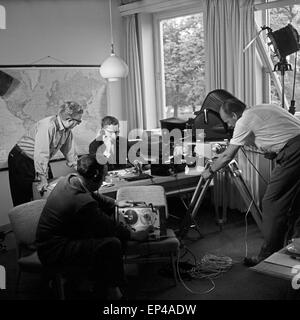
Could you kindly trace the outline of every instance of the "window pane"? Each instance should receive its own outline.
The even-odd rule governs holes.
[[[270,22],[270,27],[273,31],[273,32],[287,26],[288,23],[292,24],[295,29],[300,33],[300,5],[291,5],[288,6],[270,9],[268,10]],[[291,65],[293,71],[286,71],[284,79],[285,85],[285,94],[288,100],[289,105],[288,106],[289,108],[291,102],[293,91],[294,76],[295,62],[295,54],[292,54],[286,57],[287,63]],[[296,101],[295,108],[296,106],[296,111],[300,111],[300,76],[299,72],[300,68],[300,56],[298,51],[297,58],[295,91],[294,100]],[[281,102],[277,95],[276,90],[273,84],[271,84],[271,98],[272,102],[277,101],[281,106]],[[271,58],[275,66],[279,61],[278,57],[271,53]],[[277,75],[280,75],[280,81],[281,77],[279,70]]]
[[[193,116],[193,112],[199,109],[205,96],[204,75],[204,65],[205,59],[204,44],[203,13],[163,20],[161,22],[161,28],[163,44],[163,63],[165,102],[163,106],[164,117],[177,117],[187,119]]]

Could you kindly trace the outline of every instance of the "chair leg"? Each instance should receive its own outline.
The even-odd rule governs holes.
[[[56,274],[55,277],[55,285],[57,292],[57,293],[59,300],[65,300],[64,282],[64,280],[61,274]]]
[[[171,262],[173,273],[175,285],[176,287],[178,283],[177,278],[176,263],[176,259],[174,258],[176,258],[172,253],[171,256]]]

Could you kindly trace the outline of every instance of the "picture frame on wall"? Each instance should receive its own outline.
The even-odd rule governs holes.
[[[0,87],[6,89],[1,91],[0,100],[1,117],[0,118],[0,170],[7,170],[7,158],[11,149],[24,134],[39,120],[48,116],[57,114],[60,105],[65,101],[75,101],[83,105],[84,111],[82,119],[82,123],[73,130],[75,147],[78,154],[83,154],[88,153],[88,145],[95,138],[96,134],[101,126],[101,120],[107,113],[107,83],[101,76],[99,71],[100,65],[13,65],[7,66],[0,65]],[[56,155],[55,159],[60,159],[65,157],[60,152]],[[5,82],[5,79],[10,82],[9,84]]]

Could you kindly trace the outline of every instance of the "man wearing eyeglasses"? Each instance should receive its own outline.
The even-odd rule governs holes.
[[[109,171],[114,170],[122,169],[127,167],[127,154],[129,145],[127,139],[119,136],[119,123],[118,119],[112,116],[107,116],[102,119],[101,124],[101,129],[94,140],[90,143],[89,148],[89,153],[96,156],[98,163],[102,164],[108,164]]]
[[[14,206],[31,201],[33,197],[32,184],[35,180],[39,181],[37,188],[39,192],[43,192],[48,184],[47,179],[53,178],[49,162],[60,149],[67,161],[67,166],[76,168],[77,160],[77,156],[75,152],[73,138],[72,129],[81,123],[83,109],[81,105],[76,102],[71,101],[67,101],[60,106],[58,114],[42,119],[32,126],[29,130],[17,143],[10,152],[8,158],[9,178],[11,194]]]

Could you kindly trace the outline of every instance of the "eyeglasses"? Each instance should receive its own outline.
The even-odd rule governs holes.
[[[110,134],[114,134],[118,135],[119,134],[119,130],[116,131],[104,129],[105,131],[106,132]]]
[[[82,121],[74,118],[70,118],[66,120],[71,120],[76,122],[76,125],[79,125]]]

